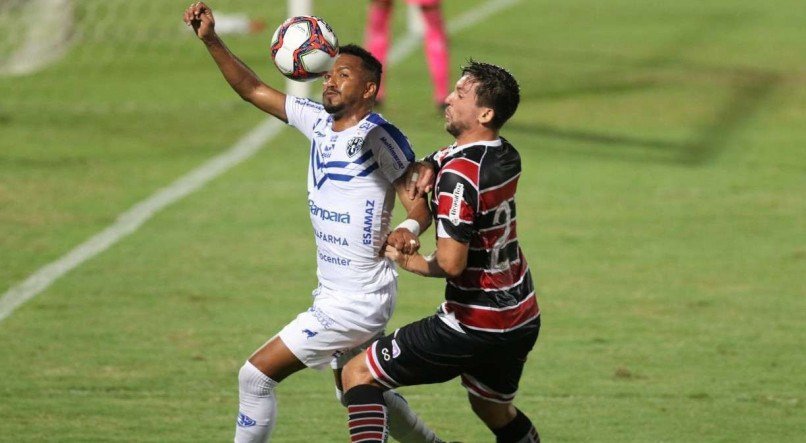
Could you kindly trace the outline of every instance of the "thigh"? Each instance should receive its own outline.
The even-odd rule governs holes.
[[[461,373],[462,369],[472,365],[475,353],[475,345],[467,335],[452,329],[446,325],[435,315],[405,326],[373,343],[366,353],[366,363],[373,377],[380,383],[390,388],[400,386],[439,383],[455,378]]]
[[[529,332],[517,337],[513,337],[504,341],[498,346],[492,346],[481,362],[469,368],[461,374],[462,384],[469,394],[491,402],[502,403],[511,403],[516,395],[527,357],[533,347],[539,333],[539,318],[536,328],[530,328]]]
[[[315,296],[313,305],[307,310],[301,313],[280,331],[279,336],[291,352],[308,367],[319,369],[329,366],[338,367],[337,363],[342,356],[349,355],[351,350],[362,345],[383,332],[384,327],[390,316],[393,303],[394,293],[348,294],[333,293],[320,289]]]

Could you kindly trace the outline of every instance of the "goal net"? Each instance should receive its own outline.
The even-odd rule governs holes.
[[[42,108],[63,108],[70,110],[89,108],[116,110],[130,108],[140,109],[158,106],[153,102],[160,99],[159,93],[150,97],[150,104],[145,101],[147,95],[181,82],[177,77],[203,71],[206,76],[218,76],[204,50],[181,20],[182,13],[191,0],[0,0],[0,110],[34,110]],[[289,0],[288,4],[263,0],[208,0],[216,13],[217,29],[241,58],[258,69],[260,75],[275,75],[270,65],[266,48],[273,29],[289,14],[303,14],[311,6],[308,0]],[[174,88],[174,92],[181,93],[181,88]]]

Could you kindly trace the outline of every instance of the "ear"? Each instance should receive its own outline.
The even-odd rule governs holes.
[[[491,108],[483,107],[477,117],[479,123],[484,126],[488,126],[491,122],[494,117],[494,110]]]
[[[363,99],[367,99],[371,98],[375,96],[378,88],[377,84],[373,82],[366,82],[365,84],[365,88],[363,94]]]

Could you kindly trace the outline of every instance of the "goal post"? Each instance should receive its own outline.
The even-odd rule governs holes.
[[[305,15],[312,15],[313,9],[312,0],[288,0],[287,5],[288,17],[291,17]],[[294,81],[289,79],[286,82],[286,93],[290,95],[301,97],[309,97],[311,90],[310,83]]]
[[[0,43],[0,75],[23,75],[35,72],[57,61],[64,56],[73,41],[73,30],[74,20],[72,0],[6,0],[0,3],[0,28],[6,35]]]

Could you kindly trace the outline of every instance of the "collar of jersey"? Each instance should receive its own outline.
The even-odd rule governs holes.
[[[502,145],[502,141],[499,137],[495,140],[476,141],[461,145],[454,145],[456,144],[450,146],[447,155],[451,155],[460,151],[468,147],[475,146],[482,146],[497,147]]]

